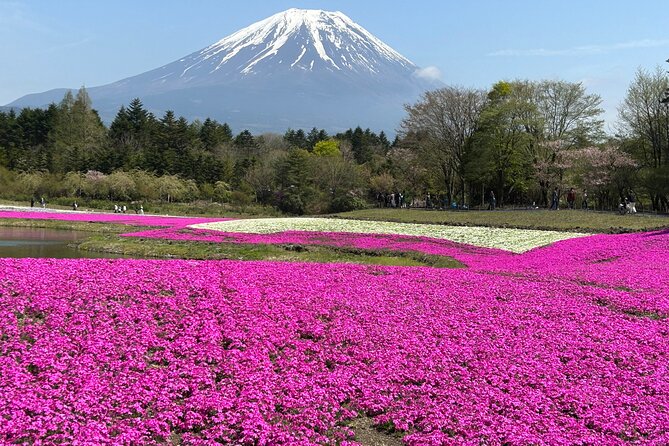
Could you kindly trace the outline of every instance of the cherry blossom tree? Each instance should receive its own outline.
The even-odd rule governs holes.
[[[564,179],[572,186],[580,186],[583,190],[587,190],[590,196],[594,196],[601,207],[612,200],[618,200],[619,196],[624,194],[625,189],[630,187],[629,177],[627,174],[637,166],[636,162],[616,145],[607,145],[603,147],[592,146],[580,149],[562,152],[559,157],[559,164],[563,166],[567,174]]]

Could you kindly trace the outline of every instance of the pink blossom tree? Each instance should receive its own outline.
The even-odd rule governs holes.
[[[596,196],[597,202],[601,205],[613,198],[612,192],[622,194],[625,187],[627,186],[624,175],[636,166],[636,162],[616,145],[607,145],[601,148],[593,146],[575,150],[565,151],[559,154],[560,160],[559,164],[563,166],[566,173],[565,178],[572,184],[581,186],[585,190],[590,191],[591,196]]]

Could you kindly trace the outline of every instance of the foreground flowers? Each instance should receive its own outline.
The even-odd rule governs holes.
[[[184,261],[1,259],[0,264],[0,417],[0,440],[6,442],[150,444],[169,442],[188,444],[333,444],[354,439],[346,423],[358,415],[370,416],[376,424],[402,431],[406,444],[590,444],[665,443],[669,441],[669,374],[666,344],[669,336],[667,319],[634,316],[599,302],[635,293],[523,276],[494,275],[464,270],[220,261]]]
[[[535,247],[547,245],[560,240],[585,236],[585,234],[549,231],[478,227],[462,227],[427,224],[417,224],[323,218],[264,218],[261,219],[235,220],[189,225],[194,228],[214,230],[230,233],[243,233],[266,234],[295,231],[326,232],[368,234],[384,234],[388,235],[428,237],[477,246],[507,250],[513,252],[524,252]]]
[[[356,445],[350,421],[365,416],[382,429],[398,431],[407,445],[669,444],[669,231],[618,235],[601,235],[565,240],[520,254],[423,237],[305,232],[241,234],[187,228],[177,221],[163,229],[131,234],[135,236],[256,243],[319,243],[380,249],[408,249],[457,257],[469,267],[459,270],[259,262],[197,261],[0,259],[0,443],[33,444],[320,444]]]

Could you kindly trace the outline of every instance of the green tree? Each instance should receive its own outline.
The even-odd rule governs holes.
[[[131,200],[138,197],[137,190],[137,186],[131,174],[121,171],[117,171],[107,176],[105,179],[109,193],[110,200]]]
[[[9,136],[14,131],[14,143],[9,145],[15,149],[7,151],[7,164],[13,168],[24,170],[53,170],[53,148],[50,142],[49,135],[53,127],[57,108],[53,104],[46,109],[34,108],[23,108],[13,124],[15,128],[10,130]]]
[[[204,122],[199,132],[199,137],[203,147],[206,150],[211,151],[223,144],[232,140],[232,133],[229,126],[226,124],[221,125],[217,121],[207,118]]]
[[[341,152],[339,146],[339,141],[333,139],[329,140],[318,141],[313,147],[313,154],[319,157],[328,157],[341,156]]]
[[[319,130],[314,126],[306,137],[307,141],[307,148],[313,149],[318,142],[327,140],[328,138],[327,132],[324,130]]]
[[[372,154],[371,149],[367,143],[365,136],[365,132],[358,126],[352,133],[350,138],[351,146],[352,151],[355,159],[358,164],[362,164],[367,162],[371,160]]]
[[[300,149],[293,149],[284,157],[277,161],[276,172],[276,176],[279,189],[279,193],[277,199],[277,206],[285,212],[300,215],[306,212],[308,204],[312,200],[314,193],[312,182],[310,176],[310,154],[306,150]]]
[[[541,119],[532,100],[527,82],[517,81],[513,82],[497,82],[487,96],[489,101],[481,113],[477,128],[472,137],[471,150],[468,155],[467,169],[471,180],[485,187],[487,180],[496,192],[498,203],[502,206],[506,201],[523,199],[531,185],[533,172],[532,159],[533,148],[536,143],[536,133],[532,130],[542,127]]]
[[[302,129],[296,130],[288,129],[284,135],[284,139],[292,148],[296,148],[307,149],[314,146],[310,146],[307,140],[305,133]]]
[[[91,160],[104,143],[107,132],[97,113],[92,107],[92,102],[85,88],[81,87],[75,98],[69,90],[56,110],[53,126],[50,133],[50,138],[53,142],[56,155],[55,168],[62,172],[73,171],[86,171],[90,166]]]
[[[158,125],[154,116],[145,109],[140,99],[135,97],[127,107],[121,107],[110,127],[109,134],[112,145],[115,151],[113,167],[136,168],[140,167],[149,170],[156,168],[155,158],[161,156],[157,152],[155,135]]]
[[[11,169],[15,168],[19,165],[21,158],[22,140],[21,129],[17,121],[17,117],[13,109],[6,113],[0,113],[0,147],[2,150],[2,155],[0,159],[5,166]]]
[[[319,155],[311,157],[311,172],[312,170],[315,185],[325,199],[327,208],[321,210],[327,210],[331,212],[339,212],[351,210],[360,207],[361,203],[361,180],[360,167],[352,160],[347,160],[337,153],[332,153],[325,155]],[[330,141],[323,141],[316,144],[317,148],[319,145]]]
[[[639,69],[627,92],[625,99],[619,109],[619,123],[620,130],[626,140],[626,148],[630,151],[641,168],[640,175],[655,210],[665,211],[669,209],[669,106],[661,102],[669,88],[669,77],[658,67],[653,71]]]
[[[248,157],[252,156],[258,148],[258,146],[253,136],[249,130],[244,130],[234,138],[234,145],[240,152],[243,156]]]
[[[420,158],[428,165],[437,168],[443,179],[448,202],[455,197],[456,187],[460,191],[462,203],[465,201],[467,152],[470,140],[479,123],[480,116],[486,102],[486,93],[480,90],[449,86],[438,90],[426,92],[416,104],[404,106],[407,114],[401,124],[401,132],[405,137],[410,136],[411,146],[420,153]],[[500,85],[490,93],[491,98],[505,97],[506,85]]]
[[[384,131],[381,131],[378,136],[379,142],[384,155],[386,155],[389,150],[391,146],[391,144],[386,135]]]
[[[65,176],[63,182],[65,186],[68,191],[68,196],[81,197],[83,192],[85,183],[85,175],[80,172],[68,172]]]

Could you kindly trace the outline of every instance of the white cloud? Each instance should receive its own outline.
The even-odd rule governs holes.
[[[420,68],[415,71],[414,75],[420,78],[431,80],[442,80],[442,74],[440,69],[434,66],[429,66]]]
[[[562,56],[580,56],[609,53],[617,51],[629,49],[662,47],[669,46],[669,39],[645,39],[605,45],[587,45],[561,49],[547,49],[543,48],[533,49],[509,49],[499,50],[488,54],[488,56],[527,57],[533,57],[537,56],[541,57]]]

